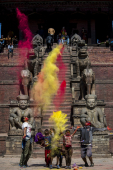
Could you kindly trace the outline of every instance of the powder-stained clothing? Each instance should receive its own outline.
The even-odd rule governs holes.
[[[51,160],[51,155],[49,154],[51,154],[49,149],[45,149],[45,159],[46,165],[50,166],[49,165]]]
[[[44,136],[45,145],[45,149],[48,150],[52,149],[51,148],[51,136]]]
[[[45,161],[48,166],[50,163],[50,162],[51,158],[50,160],[51,154],[50,156],[51,152],[50,154],[51,144],[51,136],[50,135],[48,136],[44,136],[45,148]]]
[[[72,135],[68,136],[64,135],[63,140],[63,144],[64,142],[65,147],[71,147],[72,145]]]
[[[70,135],[68,136],[64,135],[63,138],[63,142],[65,150],[66,166],[70,166],[71,164],[71,159],[73,151],[72,148],[72,137],[74,136]]]
[[[87,145],[88,144],[92,144],[93,137],[93,133],[96,131],[103,131],[108,129],[106,128],[98,128],[87,126],[82,127],[84,128],[79,128],[78,131],[80,131],[81,137],[81,144],[86,144],[86,143],[84,143],[87,139]]]
[[[81,157],[84,158],[86,157],[86,155],[89,157],[93,156],[92,155],[92,147],[93,133],[96,131],[103,131],[108,129],[106,128],[100,128],[102,129],[93,127],[87,126],[82,127],[84,128],[79,128],[78,131],[80,131],[81,137]]]
[[[66,162],[66,166],[71,166],[71,159],[73,152],[72,146],[70,147],[65,147],[65,154]]]

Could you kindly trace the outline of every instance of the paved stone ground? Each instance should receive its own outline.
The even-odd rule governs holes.
[[[0,157],[0,170],[18,170],[22,169],[31,170],[49,170],[49,168],[46,168],[45,165],[44,158],[30,158],[29,162],[28,160],[28,165],[31,167],[25,168],[21,168],[18,166],[19,160],[21,158],[17,157],[16,158],[14,157]],[[113,170],[113,157],[111,158],[99,158],[94,159],[94,162],[95,166],[93,167],[84,167],[83,160],[82,162],[81,158],[76,159],[76,158],[74,159],[73,157],[72,162],[72,164],[76,163],[79,167],[78,170],[80,169],[87,170]],[[53,163],[53,170],[56,170],[55,164],[56,160],[56,158],[54,158]],[[65,160],[63,160],[63,168],[62,166],[61,170],[65,169]]]

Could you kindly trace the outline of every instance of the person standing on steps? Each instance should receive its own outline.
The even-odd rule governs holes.
[[[9,55],[11,52],[11,59],[13,56],[13,46],[11,42],[9,46],[8,44],[8,58],[9,60]]]
[[[84,127],[83,128],[79,128],[78,131],[80,131],[81,141],[81,157],[83,160],[85,164],[85,167],[89,167],[89,166],[86,159],[86,155],[87,155],[89,159],[91,164],[90,167],[93,167],[94,165],[92,157],[92,145],[93,133],[96,131],[103,131],[108,129],[106,128],[99,128],[91,127],[91,122],[86,122]]]
[[[46,39],[47,47],[46,51],[49,52],[52,50],[51,46],[53,42],[53,39],[49,33]]]
[[[54,38],[55,30],[53,28],[49,28],[48,30],[48,34],[52,37],[52,44],[53,46]]]

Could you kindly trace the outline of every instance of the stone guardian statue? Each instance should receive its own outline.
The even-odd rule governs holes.
[[[81,112],[80,121],[83,126],[85,126],[85,123],[89,121],[91,122],[91,126],[93,127],[100,128],[107,127],[107,124],[104,116],[101,109],[96,107],[97,106],[97,102],[96,99],[97,101],[97,96],[92,94],[87,95],[85,96],[86,102],[86,108],[83,108]]]
[[[36,128],[35,127],[34,119],[33,114],[33,110],[30,108],[28,108],[28,103],[29,97],[26,95],[21,95],[17,96],[18,103],[18,107],[16,107],[13,109],[11,109],[10,114],[9,121],[11,126],[10,127],[11,129],[10,130],[22,129],[22,122],[23,124],[22,120],[23,116],[27,116],[29,118],[29,122],[28,123],[32,125],[32,129]]]

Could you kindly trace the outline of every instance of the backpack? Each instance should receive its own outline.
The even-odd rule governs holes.
[[[92,131],[92,127],[89,127],[89,131],[88,129],[87,131],[88,128],[85,127],[81,129],[81,140],[82,144],[90,144],[92,140],[92,133],[91,135]]]

